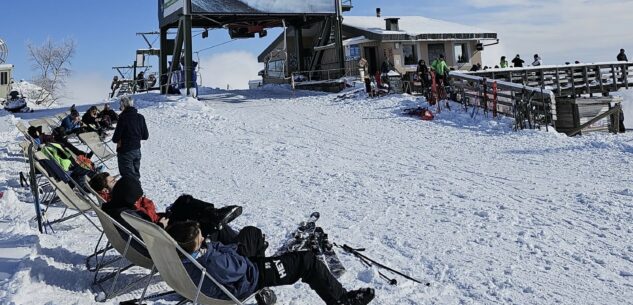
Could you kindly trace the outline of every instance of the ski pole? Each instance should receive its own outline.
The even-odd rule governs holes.
[[[362,248],[356,249],[349,246],[345,244],[342,247],[336,244],[333,245],[343,248],[346,251],[355,255],[359,257],[361,257],[372,263],[376,266],[385,269],[403,277],[418,283],[423,284],[426,286],[430,286],[430,282],[423,283],[422,281],[418,280],[391,268],[376,261],[360,253],[359,251],[363,251],[366,249]]]
[[[397,285],[397,280],[394,278],[390,278],[378,270],[378,274],[384,279],[391,285]],[[363,264],[370,268],[372,267],[372,264],[364,259],[365,258],[359,257],[357,256]]]

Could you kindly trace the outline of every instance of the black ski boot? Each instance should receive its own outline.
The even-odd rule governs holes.
[[[339,305],[365,305],[371,302],[375,298],[375,293],[373,288],[361,288],[361,289],[350,291],[346,294],[343,300],[339,301]]]
[[[225,225],[229,223],[236,218],[242,214],[242,207],[235,205],[226,206],[215,210],[212,212],[214,213],[213,217],[216,222],[219,230]]]
[[[269,288],[263,288],[256,294],[255,298],[256,300],[258,305],[272,305],[276,303],[276,296],[274,292],[274,291]]]

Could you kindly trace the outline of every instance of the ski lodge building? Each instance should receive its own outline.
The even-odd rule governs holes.
[[[384,17],[364,16],[344,16],[342,24],[343,45],[345,52],[345,76],[358,76],[358,61],[364,57],[368,62],[368,71],[373,75],[379,70],[383,61],[388,60],[391,66],[403,75],[415,72],[418,60],[426,60],[427,66],[442,53],[449,67],[461,70],[469,70],[473,64],[481,63],[482,52],[486,42],[493,45],[498,41],[496,33],[475,27],[417,16]],[[292,27],[280,36],[258,56],[258,61],[266,65],[262,74],[264,83],[280,83],[287,82],[292,73],[341,70],[337,59],[331,26],[327,22],[299,27]],[[320,79],[331,79],[326,76]]]

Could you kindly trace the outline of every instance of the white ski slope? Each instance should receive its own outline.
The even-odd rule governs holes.
[[[633,132],[617,135],[597,133],[571,138],[552,132],[527,130],[512,133],[509,119],[472,118],[453,104],[453,111],[440,113],[431,123],[400,115],[401,108],[420,105],[413,96],[397,95],[375,99],[356,98],[337,101],[336,96],[267,87],[249,91],[206,90],[203,101],[146,94],[135,97],[141,113],[146,117],[151,137],[143,144],[142,181],[147,196],[153,199],[162,210],[183,192],[220,205],[241,204],[245,213],[234,222],[236,226],[255,225],[263,229],[271,243],[268,253],[273,253],[295,226],[316,209],[322,215],[319,223],[336,243],[367,248],[366,255],[413,276],[433,283],[427,288],[396,276],[399,286],[390,286],[373,270],[368,270],[353,256],[337,251],[349,271],[341,278],[345,288],[376,287],[375,305],[412,304],[633,304]],[[90,285],[92,277],[82,263],[94,246],[98,233],[84,218],[56,226],[55,234],[39,234],[31,220],[34,212],[29,191],[20,188],[17,173],[26,168],[17,144],[21,137],[12,124],[19,119],[2,112],[0,116],[0,191],[5,192],[0,202],[0,304],[96,304]],[[310,305],[323,303],[305,284],[275,288],[279,304]],[[138,296],[139,290],[104,304],[113,304]],[[43,111],[19,115],[25,119],[55,113]],[[172,297],[147,304],[175,304]],[[152,290],[166,289],[164,282]]]

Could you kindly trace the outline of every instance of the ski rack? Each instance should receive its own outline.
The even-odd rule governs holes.
[[[450,85],[452,89],[452,99],[463,104],[467,112],[469,106],[483,109],[486,116],[490,109],[493,114],[500,113],[515,118],[515,129],[536,128],[545,125],[553,124],[556,120],[555,103],[555,96],[553,91],[540,87],[533,87],[459,72],[451,71],[448,76]],[[472,110],[473,116],[479,113],[476,108]]]

